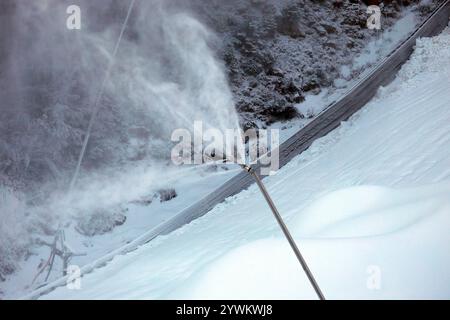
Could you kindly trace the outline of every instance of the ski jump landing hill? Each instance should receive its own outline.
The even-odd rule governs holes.
[[[442,2],[424,22],[402,43],[385,58],[374,67],[372,71],[358,81],[343,97],[331,104],[306,126],[300,130],[280,146],[280,167],[286,165],[290,160],[310,147],[315,140],[326,135],[339,126],[341,122],[348,119],[374,97],[380,86],[385,86],[391,82],[401,67],[408,59],[414,48],[417,38],[434,36],[440,33],[449,23],[450,11],[450,0]],[[81,274],[87,274],[107,263],[117,255],[128,253],[159,236],[167,234],[204,215],[217,205],[229,197],[237,194],[255,182],[248,173],[243,171],[232,178],[201,200],[182,211],[171,219],[152,229],[128,244],[81,268]],[[58,287],[66,285],[67,277],[63,277],[42,287],[29,294],[25,299],[36,299]]]

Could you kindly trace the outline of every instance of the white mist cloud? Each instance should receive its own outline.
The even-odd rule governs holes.
[[[80,181],[71,195],[66,192],[88,123],[94,100],[112,57],[112,53],[127,11],[128,1],[107,0],[99,1],[79,0],[75,1],[59,0],[32,1],[16,0],[8,11],[9,29],[0,31],[5,37],[1,44],[0,66],[5,71],[0,83],[1,90],[0,141],[0,175],[19,181],[25,190],[41,191],[39,207],[23,207],[31,216],[24,225],[45,220],[48,226],[55,225],[58,218],[80,213],[88,214],[98,208],[108,208],[137,198],[159,187],[164,177],[183,175],[178,171],[170,172],[162,168],[170,157],[172,131],[180,127],[191,130],[194,121],[202,121],[206,127],[224,129],[238,127],[238,119],[222,63],[217,60],[210,46],[215,37],[204,25],[186,12],[182,12],[169,1],[137,1],[106,85],[98,117],[93,129],[82,168]],[[66,29],[67,5],[80,5],[82,30]],[[5,201],[0,204],[0,217],[3,229],[9,222],[10,212]]]

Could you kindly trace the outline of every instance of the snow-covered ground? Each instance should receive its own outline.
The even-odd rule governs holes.
[[[450,103],[450,27],[439,36],[418,40],[416,51],[393,83],[379,91],[378,96],[348,121],[325,137],[315,142],[311,148],[293,160],[276,174],[265,179],[267,187],[287,223],[327,298],[450,298]],[[166,236],[162,236],[129,254],[115,257],[109,264],[82,277],[80,291],[60,287],[42,298],[49,299],[153,299],[176,298],[190,299],[231,298],[272,298],[316,298],[275,222],[255,185],[225,201],[203,217]]]

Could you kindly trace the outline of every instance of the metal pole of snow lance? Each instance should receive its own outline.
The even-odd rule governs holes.
[[[306,262],[297,246],[288,229],[276,207],[268,192],[257,173],[249,166],[245,165],[242,165],[243,169],[253,176],[257,184],[275,217],[284,234],[296,256],[307,276],[316,293],[320,300],[326,300],[312,273],[309,268]]]

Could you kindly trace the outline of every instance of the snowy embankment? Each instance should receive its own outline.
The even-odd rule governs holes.
[[[380,91],[376,98],[339,128],[320,140],[273,176],[264,179],[267,187],[287,222],[326,297],[331,299],[346,298],[450,298],[450,115],[450,30],[448,27],[440,36],[419,40],[415,52],[393,83]],[[118,256],[105,267],[83,277],[81,290],[57,289],[43,298],[83,299],[226,298],[316,298],[282,235],[256,185],[219,205],[205,216],[166,236],[160,237],[126,256]]]

